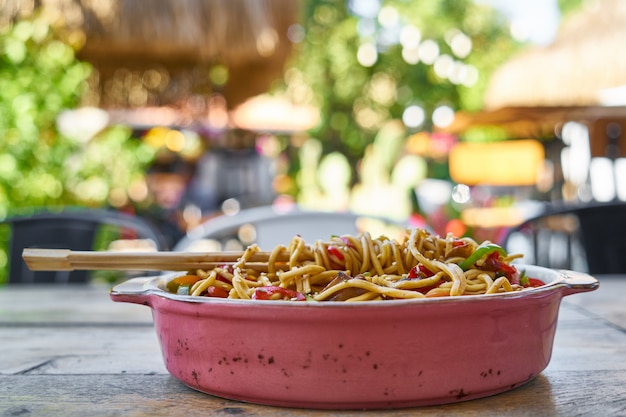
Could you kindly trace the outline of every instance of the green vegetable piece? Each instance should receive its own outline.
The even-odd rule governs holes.
[[[177,290],[177,295],[189,295],[190,293],[190,285],[186,284],[188,285],[180,285]]]
[[[166,287],[168,291],[169,292],[175,294],[176,294],[178,290],[179,284],[178,284],[172,280],[172,281],[167,282]]]
[[[520,285],[525,286],[529,285],[529,278],[526,274],[526,270],[522,270],[520,276]]]
[[[500,253],[503,256],[507,256],[507,252],[500,246],[496,244],[489,242],[484,242],[480,245],[479,245],[472,255],[471,255],[459,264],[460,268],[465,271],[472,267],[476,262],[484,257],[496,252]]]

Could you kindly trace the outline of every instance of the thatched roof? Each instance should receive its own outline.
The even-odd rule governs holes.
[[[77,0],[82,8],[84,18],[81,26],[86,34],[86,43],[80,53],[83,57],[97,60],[106,59],[138,65],[151,61],[173,66],[200,63],[222,62],[229,65],[238,66],[270,58],[290,47],[286,37],[288,27],[296,21],[296,2],[277,0],[178,0],[172,1],[100,0],[96,2]]]
[[[485,96],[485,108],[490,109],[512,106],[591,106],[601,104],[600,95],[604,89],[626,85],[626,55],[623,50],[626,43],[626,0],[594,0],[588,2],[581,11],[574,14],[564,21],[555,41],[547,47],[536,47],[526,50],[506,63],[494,73]]]
[[[216,89],[226,96],[229,106],[233,107],[247,98],[265,92],[273,81],[281,76],[284,64],[291,51],[291,43],[287,37],[288,28],[298,21],[298,2],[289,0],[38,0],[31,1],[5,0],[4,12],[17,14],[20,9],[39,6],[62,17],[66,29],[75,39],[84,39],[77,57],[93,64],[97,70],[101,96],[104,104],[133,106],[133,103],[119,103],[107,90],[117,90],[111,83],[126,84],[139,80],[135,88],[145,88],[149,99],[147,104],[159,105],[174,101],[184,93],[198,92],[204,95]],[[224,86],[209,82],[209,72],[216,64],[228,69],[228,81]],[[140,82],[145,77],[162,80],[151,86]]]
[[[605,156],[609,145],[607,129],[612,125],[618,124],[626,131],[626,95],[619,90],[626,85],[626,55],[622,52],[626,41],[626,0],[590,0],[583,9],[565,20],[554,43],[546,47],[534,47],[523,52],[506,63],[493,74],[485,96],[485,106],[482,112],[474,113],[457,112],[453,124],[441,130],[459,135],[474,127],[496,126],[502,130],[506,138],[546,138],[555,137],[563,124],[571,120],[585,124],[589,129],[592,156]],[[604,94],[609,90],[617,91],[619,100],[607,105]],[[622,148],[621,155],[626,157],[626,148]]]

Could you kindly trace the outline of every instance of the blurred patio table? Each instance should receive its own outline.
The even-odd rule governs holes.
[[[57,286],[10,285],[0,288],[0,416],[64,416],[211,416],[237,415],[242,416],[461,416],[607,416],[626,415],[626,305],[622,302],[626,289],[626,276],[599,276],[600,288],[594,292],[569,296],[562,300],[552,359],[547,369],[526,385],[492,397],[446,405],[395,410],[351,411],[291,409],[256,405],[223,399],[192,390],[171,376],[164,367],[150,309],[140,305],[111,302],[106,286],[92,284]]]

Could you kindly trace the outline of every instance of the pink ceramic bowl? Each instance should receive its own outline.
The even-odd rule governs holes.
[[[191,388],[220,397],[267,405],[329,409],[360,409],[393,408],[451,403],[488,396],[512,389],[528,382],[545,369],[550,360],[561,298],[570,294],[595,290],[600,283],[591,276],[569,271],[556,271],[533,266],[517,267],[546,282],[545,286],[513,293],[474,296],[351,303],[333,302],[310,303],[304,302],[233,300],[173,295],[162,289],[171,276],[132,279],[113,288],[110,295],[114,301],[144,304],[151,307],[166,367],[170,373]]]

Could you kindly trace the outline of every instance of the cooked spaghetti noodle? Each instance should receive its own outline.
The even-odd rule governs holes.
[[[422,229],[409,230],[402,243],[382,236],[374,240],[367,232],[357,236],[334,236],[328,241],[317,241],[309,245],[299,236],[294,237],[288,246],[279,245],[272,250],[263,271],[252,267],[251,256],[261,249],[256,245],[248,246],[236,263],[209,270],[197,270],[184,277],[175,279],[167,285],[170,291],[197,296],[225,297],[235,299],[270,299],[324,301],[360,301],[488,294],[521,290],[525,287],[542,285],[535,279],[531,283],[511,265],[511,261],[522,255],[509,255],[500,247],[489,242],[478,243],[470,238],[457,238],[450,234],[443,238]],[[283,255],[288,252],[288,261]]]

